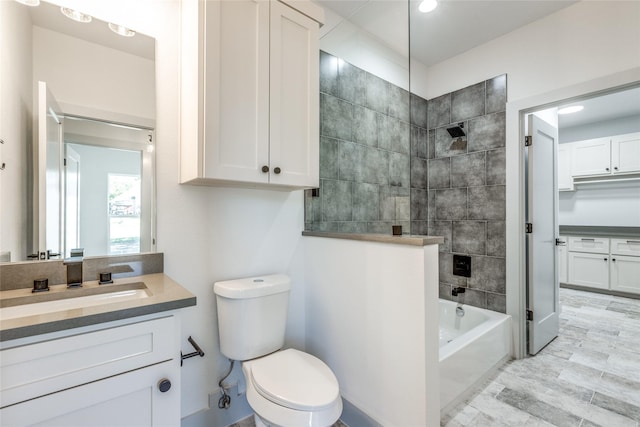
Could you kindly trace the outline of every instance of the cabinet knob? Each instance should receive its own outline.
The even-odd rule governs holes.
[[[617,260],[614,258],[612,258],[612,262],[615,262]]]
[[[275,169],[274,167],[274,172],[275,174],[279,174],[281,173],[281,169],[280,167],[276,167]]]
[[[607,166],[606,171],[610,171],[610,167],[609,169]]]
[[[171,383],[169,379],[163,378],[158,383],[158,388],[160,391],[160,392],[164,393],[170,390],[171,386]]]
[[[614,166],[614,170],[618,170],[618,169],[617,165],[615,168]]]
[[[263,166],[261,170],[262,170],[263,173],[265,173],[269,172],[269,167],[265,165],[266,166]]]
[[[608,259],[609,258],[604,258],[604,261],[607,261]]]

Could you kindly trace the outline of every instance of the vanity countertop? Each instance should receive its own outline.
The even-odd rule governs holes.
[[[640,238],[640,227],[605,226],[586,226],[564,225],[559,225],[559,231],[561,235],[570,235],[587,236],[600,237],[623,238]]]
[[[301,235],[305,236],[322,237],[328,238],[375,242],[395,244],[414,246],[423,246],[435,244],[440,244],[444,243],[444,238],[439,236],[411,235],[398,235],[376,234],[354,233],[332,232],[308,231],[303,231]]]
[[[196,297],[164,273],[157,273],[131,277],[114,279],[114,285],[127,284],[135,282],[143,282],[149,291],[150,297],[80,308],[76,308],[36,315],[30,315],[2,320],[0,307],[0,341],[5,341],[101,323],[187,307],[196,305]],[[32,295],[30,287],[4,291],[0,291],[0,299],[25,297]],[[111,285],[99,285],[97,281],[83,282],[83,289],[88,289],[102,287]],[[57,285],[51,292],[62,292],[66,285]],[[63,292],[74,292],[73,288]]]

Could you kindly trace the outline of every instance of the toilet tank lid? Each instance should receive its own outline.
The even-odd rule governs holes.
[[[254,298],[269,295],[290,291],[290,278],[284,274],[271,274],[273,275],[258,276],[254,277],[231,280],[216,282],[214,285],[214,293],[219,296],[234,299]]]

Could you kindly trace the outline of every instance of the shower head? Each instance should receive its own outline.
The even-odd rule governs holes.
[[[458,138],[466,135],[462,128],[464,127],[464,123],[460,123],[456,126],[452,126],[454,127],[447,128],[448,133],[450,134],[452,138]]]

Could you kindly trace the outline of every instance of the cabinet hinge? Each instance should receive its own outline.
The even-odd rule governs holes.
[[[526,312],[526,320],[529,321],[533,321],[533,311],[527,309]]]
[[[533,140],[532,136],[525,136],[525,146],[527,146],[527,147],[532,145],[532,138]]]
[[[525,223],[525,233],[529,233],[528,234],[532,233],[532,223]]]

